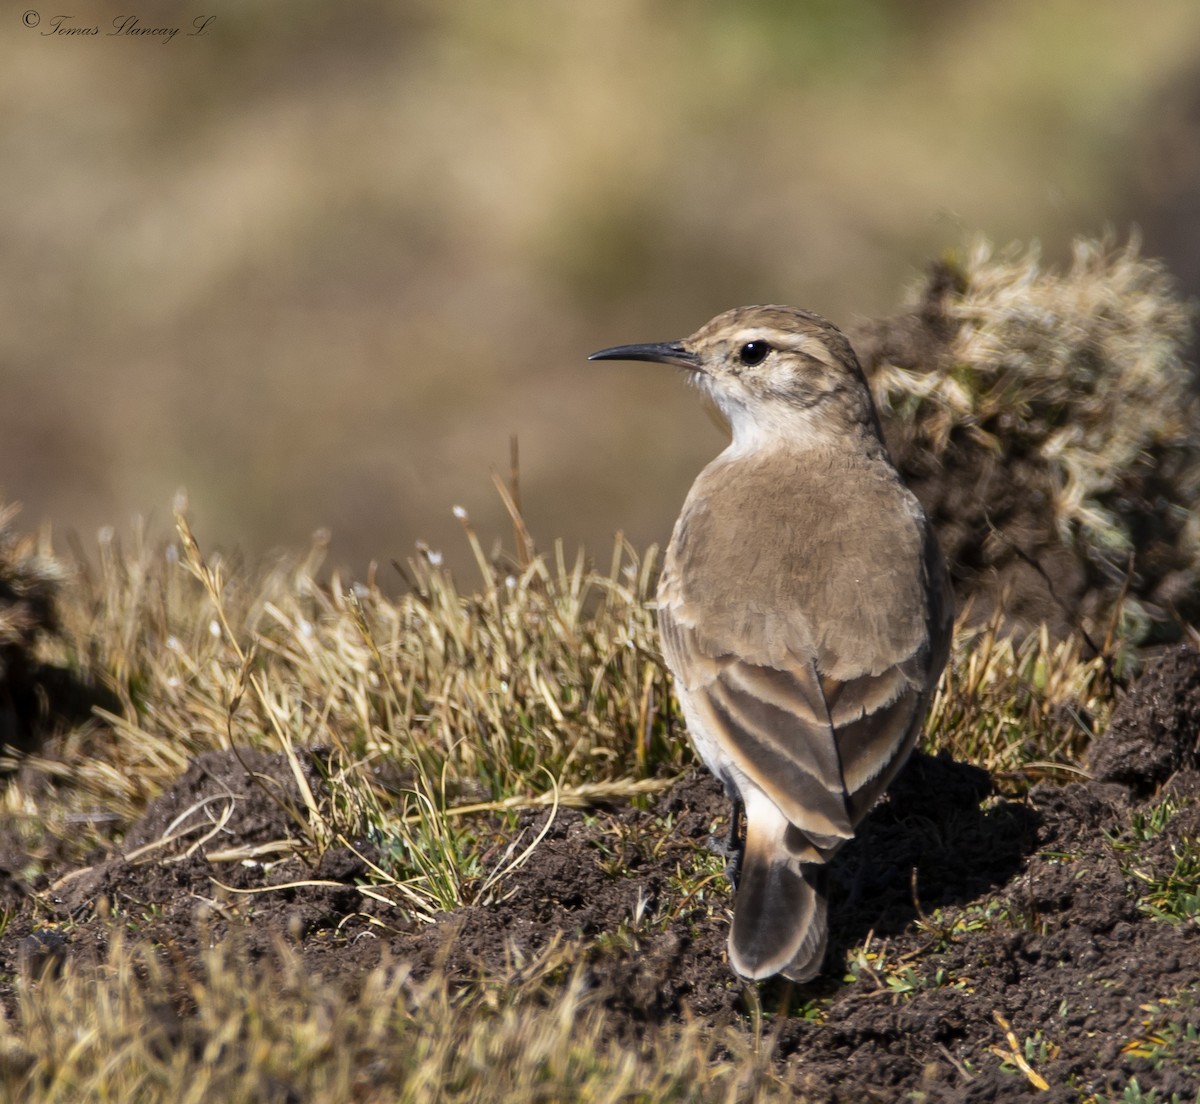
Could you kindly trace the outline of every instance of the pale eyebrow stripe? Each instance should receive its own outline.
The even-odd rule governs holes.
[[[769,327],[749,327],[737,331],[733,336],[733,343],[739,345],[755,341],[765,341],[774,346],[779,346],[781,337],[785,336],[780,330]]]

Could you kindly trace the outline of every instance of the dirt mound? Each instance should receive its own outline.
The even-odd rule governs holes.
[[[1089,767],[1094,778],[1128,785],[1139,795],[1149,794],[1179,771],[1200,769],[1200,654],[1188,646],[1181,646],[1160,657],[1146,671],[1132,692],[1118,707],[1105,734],[1093,746],[1089,755]]]

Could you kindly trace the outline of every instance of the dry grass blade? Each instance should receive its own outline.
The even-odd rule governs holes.
[[[1048,1091],[1050,1087],[1046,1080],[1034,1070],[1021,1052],[1020,1044],[1008,1021],[998,1010],[993,1015],[996,1023],[1003,1031],[1008,1045],[1007,1049],[994,1045],[988,1049],[1003,1060],[1012,1064],[1020,1070],[1034,1087],[1041,1091]]]

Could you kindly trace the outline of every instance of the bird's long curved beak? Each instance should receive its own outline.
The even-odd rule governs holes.
[[[688,349],[679,341],[670,342],[624,345],[605,349],[592,354],[588,357],[589,361],[602,360],[616,360],[645,361],[672,364],[692,370],[699,370],[701,366],[700,358]]]

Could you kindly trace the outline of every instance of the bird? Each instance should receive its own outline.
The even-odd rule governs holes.
[[[826,865],[874,805],[910,755],[950,650],[954,601],[934,529],[889,457],[872,395],[850,342],[834,324],[812,312],[781,305],[756,305],[725,311],[684,340],[603,348],[588,359],[659,362],[680,367],[729,423],[730,443],[696,478],[673,530],[657,588],[657,620],[663,652],[694,748],[732,801],[729,851],[735,896],[727,947],[731,968],[744,978],[810,981],[821,972],[828,942]]]

